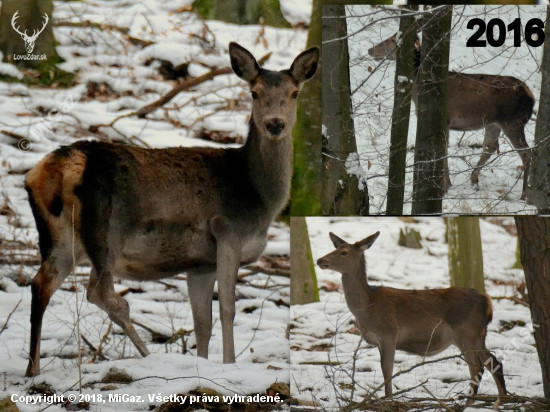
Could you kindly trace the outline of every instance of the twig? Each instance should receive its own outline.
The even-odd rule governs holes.
[[[139,326],[152,334],[160,335],[162,335],[149,327],[133,319],[131,319],[131,322],[134,324]]]
[[[510,300],[516,303],[529,307],[529,304],[524,301],[523,300],[516,297],[508,296],[497,296],[495,297],[491,296],[491,299],[496,300],[500,300],[505,299]]]
[[[441,319],[439,323],[434,327],[431,333],[431,334],[427,347],[423,360],[425,360],[426,357],[428,353],[431,343],[433,336],[434,333],[437,327],[442,323],[443,319]]]
[[[105,333],[102,337],[100,341],[97,349],[94,354],[92,358],[92,363],[95,362],[96,357],[99,357],[105,359],[103,360],[107,360],[107,358],[101,353],[102,347],[108,336],[111,330],[112,326],[112,322],[109,322],[109,325],[106,332]]]
[[[237,279],[239,279],[259,273],[264,273],[268,275],[273,275],[285,277],[290,278],[290,270],[286,269],[271,268],[267,268],[257,265],[253,264],[244,267],[245,270],[249,270],[252,272],[240,274]]]
[[[225,68],[214,69],[204,75],[190,79],[177,85],[166,94],[157,100],[141,108],[136,111],[121,115],[116,118],[109,124],[99,124],[91,126],[90,129],[96,130],[102,127],[113,127],[116,122],[124,118],[136,116],[143,118],[148,114],[158,109],[170,101],[181,92],[189,90],[189,89],[212,79],[217,76],[231,73],[232,69],[229,67],[223,67]],[[258,64],[261,66],[270,58],[271,52],[258,60]]]
[[[121,33],[123,36],[123,38],[131,42],[132,44],[144,47],[154,44],[154,42],[137,38],[129,35],[130,29],[126,27],[122,27],[106,23],[102,23],[92,22],[88,20],[77,22],[62,21],[55,24],[55,26],[60,27],[90,28],[94,28],[103,31],[115,31]]]
[[[175,86],[173,89],[156,101],[143,107],[134,113],[132,114],[142,118],[170,101],[178,94],[183,91],[189,90],[189,89],[212,79],[217,76],[233,73],[231,67],[225,67],[223,68],[215,69],[201,76],[194,78],[188,80]],[[257,61],[260,66],[270,58],[271,53],[269,53]]]
[[[72,274],[73,284],[75,291],[76,317],[77,344],[78,346],[78,362],[79,382],[83,381],[82,380],[82,367],[81,344],[80,339],[81,335],[80,330],[80,314],[78,296],[78,288],[76,280],[76,267],[75,244],[75,207],[73,203],[72,214]],[[82,386],[80,382],[79,387],[79,393],[82,394]]]
[[[462,358],[462,354],[458,355],[454,355],[433,360],[425,361],[418,363],[407,369],[396,373],[391,377],[383,382],[373,389],[371,393],[360,402],[353,404],[348,405],[348,407],[344,408],[341,412],[350,412],[354,410],[358,409],[366,405],[375,394],[381,388],[388,382],[392,380],[396,377],[407,373],[421,366],[446,360],[458,358]]]
[[[7,318],[1,330],[0,329],[0,334],[6,329],[9,321],[11,317],[15,311],[18,307],[22,300],[21,298],[14,308],[10,313]]]
[[[423,387],[438,403],[445,409],[450,412],[454,412],[453,409],[450,408],[446,405],[431,392],[427,387],[423,385]]]
[[[27,138],[23,136],[6,130],[0,130],[0,134],[1,133],[9,137],[20,140],[26,139]]]
[[[299,365],[317,365],[336,366],[340,366],[342,363],[338,361],[307,361],[303,362],[300,362]]]

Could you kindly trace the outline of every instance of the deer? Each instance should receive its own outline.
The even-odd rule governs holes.
[[[25,32],[21,32],[17,26],[16,28],[16,21],[18,17],[18,9],[13,15],[11,23],[14,30],[21,36],[24,41],[27,52],[29,54],[33,52],[35,46],[35,42],[38,37],[44,30],[49,20],[48,15],[44,12],[44,22],[42,28],[39,30],[33,30],[33,34],[31,36],[27,35],[27,29]]]
[[[257,260],[266,246],[268,229],[273,220],[284,208],[289,198],[293,150],[291,134],[296,118],[297,98],[303,84],[315,75],[319,60],[319,48],[313,47],[299,54],[288,70],[276,71],[261,68],[252,53],[233,41],[228,45],[232,71],[248,84],[252,98],[249,130],[244,146],[233,148],[182,147],[151,149],[101,141],[79,141],[53,151],[28,172],[25,185],[38,231],[41,265],[31,283],[31,328],[29,361],[25,376],[37,376],[40,372],[40,344],[43,315],[51,297],[76,265],[87,258],[92,264],[86,293],[88,301],[105,311],[113,322],[120,327],[143,357],[150,353],[133,326],[128,302],[114,291],[114,278],[142,281],[153,281],[186,272],[198,357],[207,358],[212,329],[212,304],[214,283],[218,284],[224,363],[235,363],[233,324],[235,313],[235,291],[238,268]]]
[[[382,286],[373,286],[368,283],[366,260],[364,252],[371,247],[380,234],[379,231],[351,245],[330,231],[329,236],[336,250],[316,260],[318,265],[322,270],[331,270],[341,273],[345,299],[363,339],[368,343],[377,347],[380,353],[385,392],[386,397],[392,395],[392,382],[394,359],[396,349],[420,356],[431,356],[440,353],[451,345],[457,346],[468,364],[471,377],[469,394],[476,395],[485,366],[491,371],[500,395],[505,395],[506,391],[502,363],[484,347],[488,324],[492,319],[492,304],[489,296],[470,288],[454,287],[443,289],[421,290],[405,290]]]
[[[466,74],[450,71],[448,82],[448,126],[450,130],[463,131],[485,130],[482,154],[470,177],[471,185],[479,191],[479,176],[482,168],[490,158],[499,148],[499,137],[501,129],[518,154],[523,164],[523,187],[521,199],[525,199],[527,195],[531,156],[531,150],[526,142],[525,133],[525,127],[532,115],[535,102],[534,95],[524,82],[514,77],[485,74]],[[368,50],[368,54],[377,61],[387,59],[396,61],[397,39],[397,33],[393,36],[374,46]],[[420,43],[418,37],[415,45],[414,70],[412,77],[413,84],[411,97],[418,111],[418,81],[421,68],[420,61],[421,54]],[[447,162],[445,160],[446,190],[450,185]],[[447,138],[446,146],[448,146],[448,131]]]

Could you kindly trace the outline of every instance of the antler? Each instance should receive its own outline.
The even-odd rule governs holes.
[[[38,36],[45,28],[48,23],[49,19],[46,13],[44,15],[45,20],[42,28],[38,31],[34,30],[33,33],[33,34],[30,38],[34,40],[38,37]]]
[[[13,29],[19,34],[22,36],[28,37],[25,29],[25,32],[23,33],[19,31],[19,27],[17,27],[15,26],[17,18],[19,17],[18,14],[18,9],[13,16],[11,21]]]
[[[46,27],[46,26],[50,20],[48,17],[48,16],[45,12],[44,15],[44,25],[43,23],[42,27],[38,33],[32,35],[33,37],[37,36],[37,38],[39,34],[43,32]]]
[[[26,39],[31,41],[36,39],[40,33],[44,30],[49,21],[48,15],[45,12],[44,16],[45,20],[43,26],[40,30],[34,30],[32,36],[28,36],[25,29],[25,32],[21,32],[18,27],[14,26],[16,25],[16,21],[19,16],[17,11],[16,11],[12,18],[12,26],[16,32]]]

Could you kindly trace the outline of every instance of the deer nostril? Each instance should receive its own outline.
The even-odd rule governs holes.
[[[283,131],[285,126],[284,122],[279,119],[274,119],[267,122],[266,125],[267,130],[273,135],[277,136],[278,135]]]

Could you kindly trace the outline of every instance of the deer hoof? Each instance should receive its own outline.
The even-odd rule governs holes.
[[[472,182],[472,187],[475,191],[479,191],[480,189],[478,182]]]

